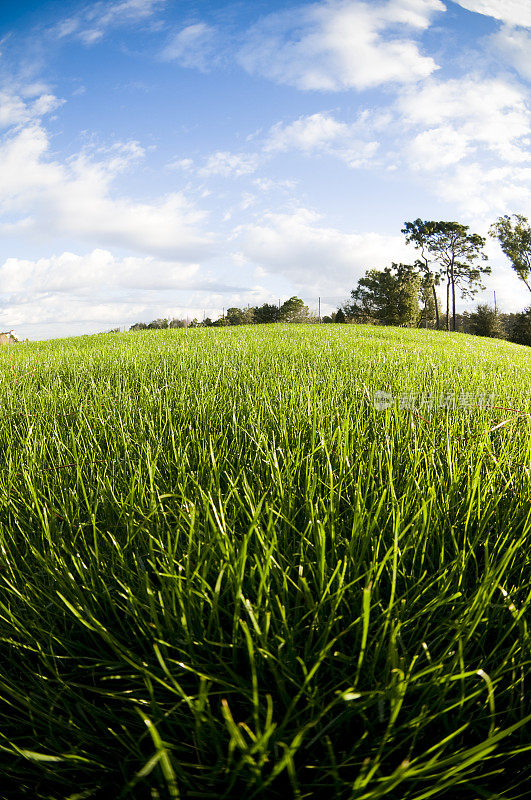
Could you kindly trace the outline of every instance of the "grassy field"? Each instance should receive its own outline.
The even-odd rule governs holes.
[[[531,796],[531,705],[529,696],[531,567],[531,404],[531,349],[457,334],[359,326],[278,326],[103,335],[6,347],[0,351],[0,773],[1,798],[299,798],[507,800]],[[376,389],[398,398],[384,411],[374,407]],[[411,393],[419,411],[405,407]]]

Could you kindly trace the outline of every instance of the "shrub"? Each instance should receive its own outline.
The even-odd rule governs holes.
[[[346,316],[344,312],[341,308],[339,308],[335,315],[334,323],[345,323],[346,321]]]
[[[468,329],[471,334],[495,338],[504,338],[504,332],[501,320],[496,310],[487,304],[478,304],[475,311],[470,314],[468,318]]]
[[[521,313],[514,315],[509,333],[509,338],[512,342],[529,346],[531,345],[531,306]]]

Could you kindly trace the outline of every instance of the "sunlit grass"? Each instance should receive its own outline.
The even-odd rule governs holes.
[[[525,798],[531,784],[529,673],[531,646],[528,625],[531,591],[531,417],[505,410],[530,411],[531,351],[523,347],[456,334],[344,325],[307,325],[141,332],[13,346],[0,349],[0,649],[0,796],[33,798],[140,797],[397,798]],[[433,397],[432,408],[375,410],[374,390]],[[495,394],[495,407],[460,407],[460,394]],[[437,399],[450,393],[457,397],[456,407],[440,408]]]

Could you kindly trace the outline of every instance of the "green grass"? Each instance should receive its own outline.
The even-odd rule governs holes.
[[[428,393],[495,392],[497,406],[530,411],[531,350],[516,345],[453,334],[385,328],[322,325],[159,331],[91,337],[5,347],[0,352],[0,773],[1,798],[297,798],[513,800],[529,796],[531,751],[529,680],[531,641],[528,629],[531,589],[531,418],[525,415],[488,432],[515,414],[486,408],[427,408],[421,416],[394,405],[384,412],[374,409],[373,391]]]

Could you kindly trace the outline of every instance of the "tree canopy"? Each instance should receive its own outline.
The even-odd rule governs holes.
[[[500,338],[504,337],[504,331],[501,319],[496,310],[487,304],[478,304],[475,311],[470,314],[468,320],[470,333],[477,335],[489,337]]]
[[[423,275],[423,288],[432,292],[433,304],[433,308],[435,315],[437,330],[440,326],[438,300],[435,287],[440,283],[440,276],[437,269],[433,270],[431,265],[429,245],[435,233],[437,223],[433,221],[425,221],[418,218],[413,222],[405,222],[401,231],[405,236],[407,244],[412,244],[420,253],[420,258],[416,260],[415,265]],[[425,292],[423,298],[425,308],[428,304]]]
[[[488,259],[483,250],[487,241],[478,234],[469,233],[469,227],[453,221],[424,221],[418,219],[411,223],[406,223],[402,231],[406,236],[406,242],[411,243],[421,252],[421,258],[416,262],[416,266],[422,269],[427,277],[432,279],[433,293],[436,301],[435,285],[442,276],[446,282],[446,330],[450,329],[449,321],[450,305],[452,309],[452,330],[456,329],[456,291],[458,287],[462,298],[472,298],[481,289],[485,288],[481,281],[482,275],[491,273],[490,267],[481,264]]]
[[[309,313],[309,309],[300,298],[293,296],[285,301],[280,308],[279,318],[281,322],[295,323],[308,321]]]
[[[413,326],[417,324],[419,313],[418,295],[420,288],[420,279],[418,273],[413,266],[393,263],[391,267],[387,267],[382,271],[375,269],[367,271],[364,277],[359,280],[357,288],[351,291],[351,299],[344,307],[345,314],[351,319],[358,322],[376,322],[382,324],[402,326]]]
[[[515,214],[511,216],[507,215],[502,216],[491,226],[490,235],[498,239],[502,250],[511,262],[512,268],[531,292],[531,286],[529,279],[531,268],[531,227],[526,217],[520,214]]]

